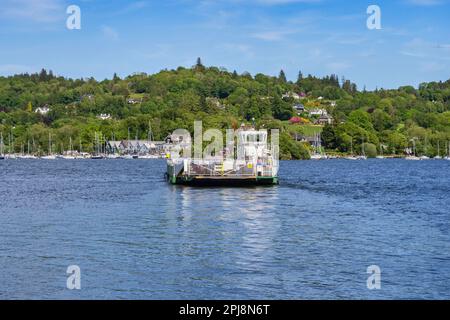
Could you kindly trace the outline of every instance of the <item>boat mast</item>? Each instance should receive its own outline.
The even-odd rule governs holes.
[[[0,134],[0,156],[3,156],[3,135],[1,131]]]
[[[365,156],[365,152],[364,141],[364,137],[362,137],[362,155]]]
[[[351,142],[350,140],[351,144],[351,156],[353,156],[353,137],[351,137]]]
[[[14,139],[13,131],[12,133],[12,127],[11,129],[11,135],[12,149],[12,154],[16,153],[15,152]]]
[[[130,145],[130,129],[128,126],[128,135],[127,140],[128,138],[127,143],[127,149],[129,155],[130,153],[130,148],[131,150]]]
[[[49,131],[49,148],[48,155],[51,155],[52,153],[52,147],[51,138],[51,134]]]
[[[11,148],[12,150],[11,145],[12,145],[11,138],[11,130],[8,137],[8,152],[10,156],[11,154]]]

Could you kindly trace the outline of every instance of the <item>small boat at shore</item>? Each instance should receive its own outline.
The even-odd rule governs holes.
[[[41,159],[46,160],[55,160],[57,159],[56,155],[54,155],[48,154],[50,155],[42,156]]]
[[[410,154],[404,158],[406,159],[404,160],[413,161],[418,161],[423,160],[420,157],[416,156],[416,147],[415,140],[414,138],[412,139],[411,140],[413,144],[412,155]]]
[[[353,154],[353,139],[352,137],[350,142],[351,146],[351,154],[349,156],[345,156],[344,159],[347,160],[358,160],[357,157],[356,158]]]
[[[312,154],[311,156],[310,154],[310,159],[313,160],[325,160],[329,158],[326,155],[322,154]]]
[[[156,159],[161,158],[157,155],[153,155],[149,154],[151,155],[141,155],[140,154],[139,159]]]
[[[423,160],[419,157],[415,156],[409,156],[405,157],[405,160],[414,161],[418,161]]]
[[[133,156],[128,154],[121,156],[121,159],[125,159],[132,160],[133,158]]]
[[[56,155],[52,153],[52,141],[51,134],[49,133],[48,150],[48,154],[45,156],[41,156],[41,159],[48,160],[56,160],[57,158],[57,156]]]
[[[29,154],[23,154],[25,155],[21,155],[17,158],[22,159],[37,159],[37,157],[33,155]]]

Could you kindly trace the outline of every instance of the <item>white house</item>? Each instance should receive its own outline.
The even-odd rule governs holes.
[[[107,120],[111,119],[111,115],[109,114],[101,114],[97,117],[102,120]]]
[[[293,108],[297,113],[299,115],[305,111],[305,109],[304,105],[300,103],[301,104],[295,104],[293,107]]]
[[[51,109],[47,106],[42,106],[44,107],[38,107],[35,111],[35,113],[38,113],[42,115],[46,115],[50,110]]]
[[[321,116],[320,116],[318,120],[314,123],[321,125],[327,125],[325,124],[331,125],[333,123],[333,119],[330,115],[326,114]]]
[[[142,99],[138,99],[131,98],[127,99],[127,103],[130,104],[138,104],[142,102]]]
[[[296,100],[300,100],[300,95],[296,94],[298,93],[292,92],[288,92],[282,95],[283,100],[284,99],[288,98],[292,98]]]
[[[324,109],[312,109],[308,111],[309,115],[312,116],[324,116],[328,114],[326,110]]]

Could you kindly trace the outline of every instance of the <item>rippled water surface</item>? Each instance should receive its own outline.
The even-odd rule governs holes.
[[[280,186],[257,188],[193,188],[168,185],[164,180],[165,162],[161,160],[88,160],[84,161],[0,160],[0,299],[106,299],[110,298],[131,299],[364,299],[425,298],[450,299],[450,161],[426,161],[384,160],[350,161],[346,160],[282,162]],[[367,270],[369,265],[378,265],[382,272],[382,290],[367,290]],[[81,290],[70,291],[66,287],[68,265],[78,265],[81,269]]]

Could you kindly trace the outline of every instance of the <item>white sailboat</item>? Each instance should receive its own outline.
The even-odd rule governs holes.
[[[95,143],[94,141],[95,147],[93,147],[97,150],[95,150],[95,154],[91,156],[91,159],[97,160],[104,159],[104,158],[101,152],[100,139],[99,134],[97,133],[95,133]]]
[[[448,160],[450,160],[450,140],[447,144],[448,148],[448,153],[446,157],[443,159]]]
[[[4,152],[3,134],[0,131],[0,160],[4,160],[5,159]]]
[[[385,159],[383,149],[383,145],[381,144],[379,145],[380,149],[380,154],[377,156],[375,157],[378,159]]]
[[[350,160],[358,160],[358,158],[353,155],[353,138],[351,138],[351,155],[349,156],[347,156],[343,159]]]
[[[364,141],[364,137],[362,143],[362,155],[358,156],[357,159],[360,160],[367,160],[367,157],[365,153]]]
[[[407,155],[409,156],[405,157],[405,160],[414,161],[418,161],[422,160],[420,158],[416,156],[416,150],[415,139],[411,139],[411,140],[413,143],[413,155]]]
[[[436,160],[442,160],[442,156],[440,154],[440,144],[438,140],[437,145],[437,150],[438,148],[437,155],[433,158]]]
[[[48,160],[55,160],[56,158],[56,157],[52,152],[52,148],[51,133],[49,133],[49,146],[48,155],[40,157],[43,159]]]
[[[424,153],[427,154],[428,154],[428,143],[427,136],[425,136],[424,147]],[[420,156],[420,159],[423,160],[429,160],[430,158],[430,157],[426,155],[424,155]]]
[[[69,150],[66,152],[65,153],[63,149],[63,153],[61,157],[61,158],[67,160],[72,160],[76,159],[74,155],[73,157],[73,150],[72,139],[70,136],[69,143]]]
[[[327,156],[322,152],[321,141],[320,133],[316,133],[318,134],[315,134],[314,151],[313,154],[310,155],[310,159],[313,160],[326,160],[327,158]]]
[[[12,134],[12,129],[9,135],[9,142],[8,153],[5,157],[8,159],[16,159],[16,156],[14,152],[14,138]]]
[[[24,159],[36,159],[36,155],[35,157],[32,153],[31,155],[30,148],[30,142],[28,139],[27,144],[27,153],[22,152],[21,158]]]

